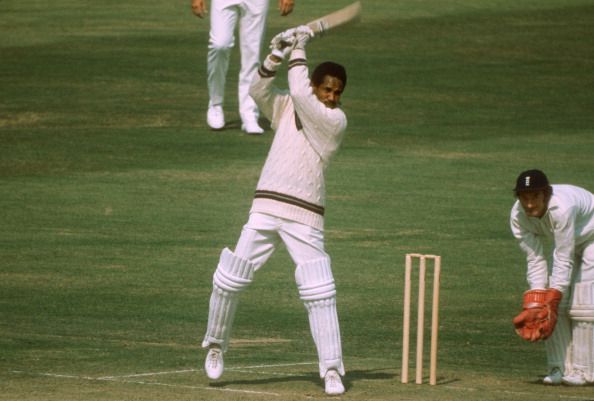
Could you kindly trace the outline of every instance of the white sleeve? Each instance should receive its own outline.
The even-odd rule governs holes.
[[[273,120],[273,113],[276,96],[282,93],[279,89],[273,86],[273,82],[276,76],[276,73],[281,64],[280,62],[277,63],[272,61],[268,56],[259,68],[253,79],[249,89],[249,95],[253,98],[262,114],[271,121]]]
[[[342,140],[347,124],[346,116],[340,108],[330,109],[320,102],[313,92],[308,75],[305,52],[300,49],[296,49],[291,54],[289,65],[288,79],[290,94],[292,98],[297,115],[302,125],[302,132],[320,157],[326,162],[338,148]]]
[[[523,215],[518,212],[518,204],[516,204],[512,210],[512,214],[510,220],[511,229],[514,236],[518,241],[520,247],[526,255],[527,265],[527,281],[530,289],[540,289],[547,288],[548,276],[548,268],[546,259],[544,255],[544,247],[540,236],[533,232],[527,230],[528,223]]]
[[[553,261],[551,281],[550,286],[559,290],[564,293],[568,289],[571,282],[571,277],[574,263],[575,253],[575,226],[576,212],[575,208],[570,208],[562,212],[552,214],[555,246],[553,254]]]

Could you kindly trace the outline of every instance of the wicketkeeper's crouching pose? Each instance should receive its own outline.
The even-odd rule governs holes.
[[[524,293],[523,311],[513,321],[519,335],[529,341],[545,340],[549,373],[542,381],[547,384],[583,385],[594,382],[594,195],[585,189],[570,185],[550,185],[547,176],[540,170],[529,170],[520,174],[516,183],[515,192],[518,199],[512,208],[510,221],[512,231],[527,256],[527,279],[530,289]],[[545,238],[553,241],[554,246],[550,279],[544,250]]]
[[[310,81],[304,47],[313,34],[310,28],[303,26],[279,34],[271,42],[272,53],[264,60],[250,88],[250,93],[261,111],[270,121],[276,132],[258,183],[247,224],[243,228],[234,252],[224,249],[214,275],[207,330],[202,346],[209,349],[205,363],[206,376],[216,380],[223,374],[223,352],[227,351],[230,333],[239,295],[252,281],[255,274],[271,255],[280,241],[284,243],[296,266],[295,277],[299,293],[308,313],[311,333],[318,352],[320,377],[325,380],[325,393],[340,394],[345,391],[340,376],[344,374],[339,325],[336,306],[336,291],[329,256],[325,251],[323,230],[325,197],[324,170],[341,143],[347,124],[346,116],[339,106],[339,101],[347,81],[346,73],[343,67],[333,62],[325,62],[316,67]],[[288,90],[282,91],[273,86],[276,72],[288,55]]]

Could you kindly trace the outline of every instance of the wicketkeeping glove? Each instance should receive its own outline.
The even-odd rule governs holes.
[[[557,320],[558,310],[558,306],[562,298],[562,293],[554,288],[544,290],[539,289],[526,291],[523,298],[523,311],[512,320],[517,334],[526,340],[533,342],[546,339],[553,333]]]

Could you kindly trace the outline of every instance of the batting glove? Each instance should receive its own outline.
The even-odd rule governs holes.
[[[306,25],[303,25],[296,28],[294,33],[295,39],[294,49],[304,49],[309,40],[315,36],[315,35],[312,29]]]
[[[295,42],[295,35],[294,35],[296,28],[292,28],[278,34],[271,40],[270,44],[271,54],[277,57],[282,60],[286,58],[294,46]]]

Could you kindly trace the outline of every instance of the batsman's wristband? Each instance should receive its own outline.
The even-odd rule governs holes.
[[[282,60],[282,55],[279,57],[276,53],[275,55],[274,50],[270,55],[265,58],[262,65],[263,68],[271,72],[276,72],[280,67],[282,63],[282,61],[276,62],[271,59],[271,56],[275,56],[281,58]]]

